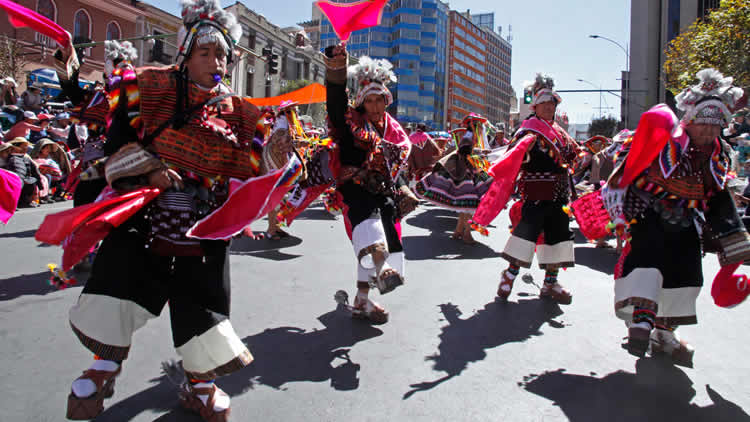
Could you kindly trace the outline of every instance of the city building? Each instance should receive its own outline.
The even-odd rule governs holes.
[[[80,43],[138,36],[138,24],[144,20],[146,12],[135,6],[133,1],[117,0],[17,0],[16,2],[50,19],[69,31],[72,35],[75,43]],[[24,47],[25,66],[22,71],[29,72],[43,68],[53,68],[55,60],[52,56],[57,48],[55,41],[28,28],[15,28],[5,21],[0,32],[3,36],[18,40]],[[103,44],[83,49],[83,63],[80,74],[81,79],[101,82],[104,66],[104,51]],[[24,90],[25,81],[19,80],[20,89]]]
[[[484,28],[488,29],[493,32],[495,27],[494,24],[494,11],[489,13],[473,14],[470,15],[473,23],[478,26]]]
[[[243,28],[243,36],[239,42],[240,46],[255,53],[241,52],[240,58],[233,67],[231,74],[232,87],[235,92],[250,97],[269,97],[279,95],[281,90],[289,81],[304,80],[323,83],[325,75],[325,66],[319,53],[309,43],[309,39],[303,37],[304,42],[300,45],[300,39],[293,33],[300,31],[284,30],[271,23],[263,16],[251,10],[241,3],[237,2],[225,9],[235,14]],[[279,70],[277,74],[269,74],[267,67],[267,62],[260,57],[264,48],[269,48],[278,56]]]
[[[446,111],[447,129],[454,129],[458,127],[465,116],[472,112],[487,116],[488,112],[487,97],[487,68],[486,64],[488,59],[488,33],[473,23],[468,12],[466,14],[451,10],[450,15],[448,49],[448,73]]]
[[[630,73],[623,72],[623,81],[630,80],[629,87],[623,82],[624,95],[622,100],[623,120],[628,128],[635,128],[642,113],[654,105],[660,103],[674,104],[673,95],[664,89],[663,66],[665,59],[665,51],[668,43],[682,31],[686,29],[697,19],[703,17],[719,6],[720,0],[631,0],[631,18],[629,60]]]
[[[385,8],[382,16],[381,25],[352,33],[347,45],[348,53],[354,57],[368,56],[387,59],[393,63],[398,82],[391,88],[394,96],[394,102],[388,111],[403,124],[414,124],[422,122],[435,129],[444,130],[445,114],[445,81],[447,73],[446,56],[448,29],[448,5],[438,0],[392,0]],[[322,16],[320,26],[320,51],[339,42],[328,20]]]
[[[310,41],[310,45],[316,50],[320,50],[320,39],[321,31],[320,33],[321,22],[323,15],[319,8],[313,3],[312,6],[311,19],[307,21],[299,23],[298,25],[303,28],[307,35]]]
[[[512,47],[509,41],[503,38],[500,33],[498,27],[498,33],[484,26],[480,26],[487,36],[487,58],[486,62],[487,84],[486,95],[487,113],[487,117],[492,124],[503,123],[508,125],[510,121],[511,98],[513,97],[511,83],[511,61]],[[482,16],[495,14],[479,15]]]

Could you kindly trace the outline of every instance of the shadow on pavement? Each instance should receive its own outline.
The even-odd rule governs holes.
[[[282,390],[285,383],[302,381],[321,382],[330,381],[331,387],[337,390],[356,390],[359,386],[358,372],[361,366],[349,358],[350,347],[359,342],[382,335],[382,331],[367,324],[353,321],[342,311],[335,310],[322,315],[318,319],[325,325],[325,329],[308,331],[294,327],[280,327],[266,330],[258,334],[242,339],[256,358],[250,366],[218,380],[216,384],[231,396],[241,395],[259,384]],[[115,403],[106,409],[97,420],[125,421],[130,420],[141,413],[150,410],[158,412],[169,411],[154,421],[201,421],[201,418],[181,408],[177,398],[178,389],[165,375],[151,380],[156,385]]]
[[[292,235],[279,240],[263,239],[256,240],[245,236],[238,238],[232,239],[230,246],[230,255],[248,255],[260,258],[269,259],[277,261],[283,261],[297,258],[302,255],[289,254],[279,251],[279,249],[294,247],[302,243],[302,239]]]
[[[412,389],[403,395],[403,399],[407,399],[416,393],[427,391],[452,378],[460,375],[468,367],[469,363],[483,360],[487,355],[486,350],[498,347],[504,344],[514,342],[523,342],[534,336],[543,335],[539,328],[546,323],[555,328],[561,328],[563,324],[553,320],[563,313],[558,304],[550,301],[535,298],[516,302],[505,302],[498,300],[490,303],[467,319],[460,319],[461,312],[456,305],[449,303],[439,305],[442,313],[449,324],[442,328],[438,353],[426,357],[425,360],[434,362],[433,370],[445,372],[445,376],[433,381],[427,381],[409,385]]]
[[[704,407],[691,403],[696,394],[693,383],[684,372],[664,359],[645,358],[637,361],[635,374],[617,370],[599,379],[594,372],[589,375],[567,374],[564,369],[526,376],[519,385],[532,393],[553,401],[570,421],[704,421],[708,422],[723,421],[750,421],[750,416],[739,406],[726,400],[707,384],[705,388],[713,404]]]
[[[406,224],[417,227],[429,230],[434,234],[437,233],[453,232],[456,226],[458,214],[454,211],[435,207],[436,208],[431,208],[424,212],[418,214],[405,220]]]
[[[406,257],[409,260],[448,259],[478,259],[499,257],[499,253],[481,242],[480,235],[474,233],[475,244],[471,245],[467,245],[460,240],[451,239],[448,235],[438,234],[434,232],[429,236],[403,236],[402,241]]]
[[[259,384],[279,389],[289,382],[321,382],[330,381],[331,387],[337,390],[356,390],[359,386],[358,372],[361,366],[349,358],[350,347],[357,343],[382,335],[381,330],[363,322],[353,321],[344,310],[335,310],[322,315],[318,319],[326,328],[309,331],[295,327],[281,327],[270,329],[242,339],[255,357],[255,361],[247,368],[224,378],[220,382],[221,387],[230,395],[239,395]]]
[[[0,233],[0,238],[33,238],[37,230],[35,229],[30,229],[32,230],[20,231],[22,232],[6,233]]]
[[[320,208],[316,207],[309,207],[298,216],[295,219],[295,221],[300,220],[313,220],[334,221],[338,219],[333,215],[327,211],[325,209],[321,204]]]
[[[45,295],[59,290],[47,284],[51,274],[49,271],[47,271],[37,273],[21,275],[19,276],[0,280],[0,301],[7,301],[15,299],[21,296],[30,295]],[[80,282],[73,287],[83,286]]]
[[[619,254],[614,249],[610,248],[579,247],[575,247],[574,251],[575,257],[575,264],[588,267],[596,271],[611,275],[613,275],[615,267],[619,258]]]

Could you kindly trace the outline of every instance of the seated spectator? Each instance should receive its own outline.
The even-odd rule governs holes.
[[[44,187],[41,175],[36,165],[27,153],[28,149],[31,145],[29,141],[22,137],[18,137],[10,141],[11,148],[11,152],[8,157],[5,169],[16,173],[24,183],[19,201],[19,207],[36,207],[39,205],[34,202],[38,195],[38,190]]]
[[[4,106],[9,105],[15,105],[18,101],[18,96],[16,91],[17,85],[16,81],[11,77],[7,77],[0,80],[0,84],[2,85],[0,93],[0,105]]]
[[[18,106],[27,111],[31,111],[35,113],[38,113],[42,111],[43,103],[43,98],[41,94],[41,87],[35,83],[30,86],[27,89],[20,97],[17,104]]]
[[[747,121],[750,116],[750,110],[744,108],[734,114],[732,122],[722,132],[722,138],[734,146],[738,140],[737,138],[745,134],[750,133],[750,122]]]
[[[31,131],[42,131],[43,127],[37,126],[38,118],[32,111],[25,111],[23,114],[24,119],[14,124],[8,132],[4,135],[3,140],[8,141],[18,138],[23,138],[28,139]]]
[[[12,151],[11,150],[12,146],[10,143],[4,142],[0,144],[0,168],[1,168],[5,169],[10,155]]]
[[[38,121],[37,125],[43,129],[39,131],[30,131],[29,136],[29,140],[32,144],[36,144],[40,140],[44,138],[49,138],[47,130],[49,127],[53,116],[49,114],[44,113],[40,113],[37,117]]]
[[[65,178],[71,172],[71,166],[66,151],[57,143],[47,138],[43,138],[34,147],[31,153],[31,157],[37,165],[41,175],[45,177],[48,183],[48,192],[44,192],[40,193],[40,203],[49,203],[63,201],[65,200],[65,194],[63,188]]]
[[[47,129],[48,134],[50,135],[51,139],[57,142],[61,141],[65,142],[68,138],[71,126],[69,113],[65,112],[56,115],[53,122]]]

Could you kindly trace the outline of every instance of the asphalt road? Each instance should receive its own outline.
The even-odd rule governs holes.
[[[391,322],[377,327],[351,320],[345,312],[337,310],[332,296],[339,288],[354,293],[354,256],[340,217],[334,220],[320,206],[309,209],[288,229],[294,236],[279,242],[242,240],[232,244],[232,324],[257,358],[250,367],[217,381],[232,397],[233,421],[565,421],[750,421],[750,356],[748,303],[729,310],[714,306],[707,287],[698,301],[699,325],[681,328],[682,335],[696,347],[695,369],[678,368],[661,358],[635,359],[619,347],[626,330],[612,312],[614,251],[594,249],[579,237],[576,247],[577,266],[560,273],[560,281],[574,293],[573,305],[560,306],[538,299],[536,287],[518,282],[508,303],[495,302],[494,295],[504,261],[497,256],[507,238],[507,213],[497,219],[489,237],[473,247],[448,239],[456,220],[453,213],[425,205],[407,218],[403,233],[407,259],[407,285],[377,300],[391,311]],[[61,249],[38,244],[32,236],[46,212],[70,206],[57,204],[38,209],[22,210],[0,232],[0,374],[4,387],[0,396],[0,421],[63,421],[71,381],[90,364],[91,356],[78,342],[68,327],[67,314],[81,287],[58,291],[48,287],[46,263],[60,261]],[[178,407],[176,390],[160,373],[160,361],[178,357],[172,348],[167,311],[136,333],[130,356],[99,421],[200,421]],[[715,255],[704,258],[704,274],[710,281],[719,267]],[[536,267],[530,272],[538,283],[544,275]],[[258,222],[253,228],[262,229],[266,222]]]

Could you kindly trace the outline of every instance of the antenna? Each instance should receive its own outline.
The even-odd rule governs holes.
[[[507,40],[508,42],[512,42],[513,38],[512,31],[512,24],[509,24],[508,27],[508,33]]]

